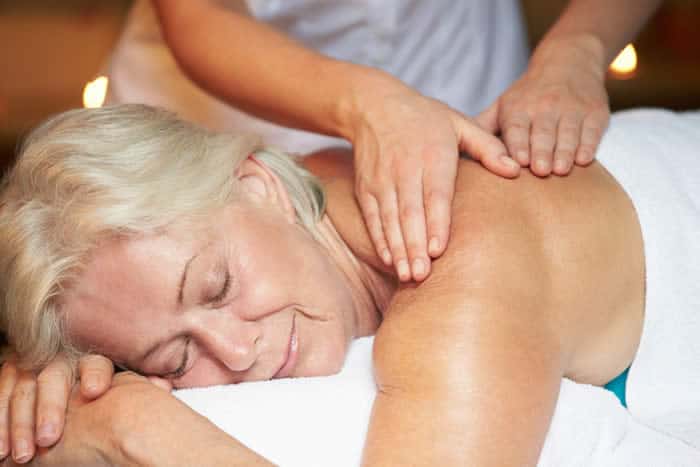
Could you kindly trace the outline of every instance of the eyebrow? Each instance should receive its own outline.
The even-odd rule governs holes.
[[[181,306],[183,299],[183,292],[190,264],[198,255],[200,253],[196,253],[187,261],[184,267],[179,284],[178,291],[177,303]]]

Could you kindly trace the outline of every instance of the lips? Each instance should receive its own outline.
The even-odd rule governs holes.
[[[295,324],[296,320],[296,313],[293,318],[289,340],[284,359],[280,368],[273,377],[272,379],[283,378],[290,376],[296,364],[298,355],[298,341]]]

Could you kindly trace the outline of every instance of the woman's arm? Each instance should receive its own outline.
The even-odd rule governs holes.
[[[432,276],[421,286],[403,289],[392,304],[375,340],[375,371],[378,388],[367,440],[364,462],[367,466],[412,465],[477,466],[535,465],[550,422],[569,350],[558,334],[548,299],[548,286],[535,254],[506,254],[501,246],[516,241],[496,226],[487,234],[493,241],[479,242],[480,254],[469,264],[441,268],[438,263]]]

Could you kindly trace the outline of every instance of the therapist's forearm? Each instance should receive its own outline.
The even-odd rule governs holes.
[[[600,62],[604,70],[624,46],[635,38],[644,25],[660,5],[663,0],[571,0],[561,16],[547,33],[535,50],[545,48],[554,44],[574,38],[588,38],[594,42],[591,46],[591,51]]]
[[[385,86],[403,88],[399,81],[378,70],[330,59],[309,49],[244,13],[222,8],[213,1],[199,0],[155,0],[165,38],[180,66],[190,78],[205,90],[254,115],[284,125],[336,136],[348,137],[357,104],[355,98],[359,92],[367,94],[368,90]]]

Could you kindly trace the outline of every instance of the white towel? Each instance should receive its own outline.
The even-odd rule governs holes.
[[[636,208],[641,225],[645,248],[646,278],[646,298],[644,328],[639,348],[629,373],[627,401],[631,413],[638,419],[700,448],[700,112],[680,113],[658,110],[636,110],[616,114],[599,150],[598,158],[628,193]]]
[[[359,467],[375,390],[371,368],[371,337],[355,341],[351,346],[346,365],[340,374],[328,377],[279,380],[176,391],[175,395],[228,433],[268,459],[284,467]],[[700,466],[700,451],[671,436],[660,433],[638,422],[622,407],[613,394],[601,388],[573,383],[565,378],[550,430],[539,463],[541,467],[591,466],[682,467]]]
[[[615,115],[597,157],[620,182],[634,202],[642,225],[647,263],[647,306],[643,338],[629,375],[627,397],[630,411],[625,410],[611,393],[601,388],[578,384],[564,379],[554,416],[539,462],[540,466],[565,467],[570,466],[699,467],[700,460],[700,113],[681,114],[659,111],[635,111]],[[177,396],[228,433],[267,458],[282,466],[359,466],[375,389],[371,368],[371,337],[353,342],[344,371],[333,377],[284,380],[178,391]]]

